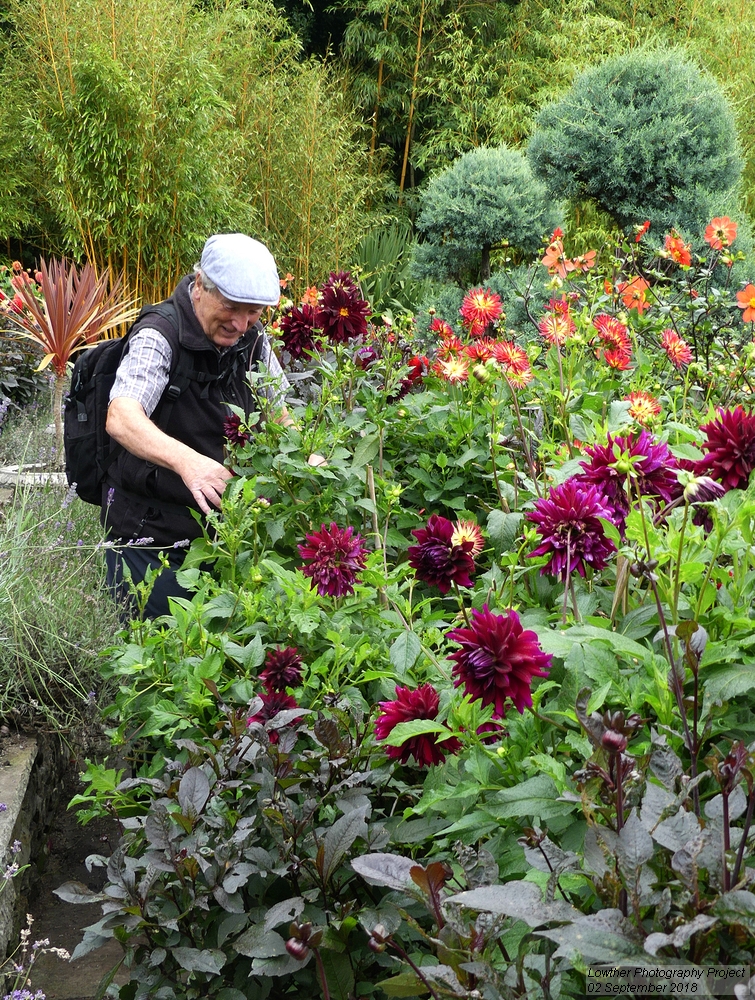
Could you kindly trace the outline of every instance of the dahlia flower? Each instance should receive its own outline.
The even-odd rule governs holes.
[[[561,238],[555,238],[548,246],[543,256],[541,263],[548,268],[549,274],[556,275],[562,279],[566,278],[568,272],[574,270],[574,263],[566,257],[563,245]]]
[[[440,359],[435,362],[432,367],[433,372],[441,378],[452,384],[460,384],[468,380],[469,370],[468,362],[465,358],[449,356],[447,359]]]
[[[538,330],[541,336],[551,344],[561,346],[575,333],[576,327],[569,312],[567,303],[567,309],[557,309],[547,312],[538,325]]]
[[[604,313],[594,316],[593,325],[597,331],[601,343],[596,350],[596,357],[602,356],[606,363],[611,367],[618,370],[627,370],[631,359],[631,344],[626,325],[614,317]]]
[[[451,333],[443,338],[436,352],[436,358],[439,360],[447,360],[452,357],[456,357],[464,351],[464,346],[461,340],[455,334]]]
[[[737,303],[738,307],[743,310],[742,317],[743,322],[755,322],[755,285],[749,283],[744,289],[736,293]]]
[[[296,360],[306,353],[310,353],[313,349],[313,331],[315,324],[315,315],[313,306],[308,304],[302,304],[301,307],[291,309],[283,313],[279,322],[284,349]]]
[[[463,323],[472,336],[482,336],[490,325],[502,315],[502,304],[500,296],[489,289],[484,289],[480,287],[469,291],[464,297],[460,311]]]
[[[511,385],[518,387],[522,387],[529,383],[534,377],[530,366],[528,355],[524,349],[509,341],[496,341],[493,346],[493,356],[495,360],[501,367],[503,373]]]
[[[418,579],[432,586],[437,586],[442,594],[448,593],[453,583],[459,586],[471,587],[475,569],[473,554],[477,540],[466,533],[460,542],[454,541],[455,528],[451,521],[434,513],[429,519],[425,528],[415,529],[412,532],[418,543],[408,548],[409,565],[413,568]]]
[[[639,243],[644,235],[647,233],[651,225],[650,220],[646,220],[644,223],[635,227],[635,242]]]
[[[572,261],[573,269],[586,273],[596,264],[597,250],[589,250],[583,254],[575,256]]]
[[[360,534],[353,536],[353,527],[341,529],[332,521],[329,528],[323,523],[320,531],[306,535],[306,543],[298,545],[299,553],[308,564],[302,570],[303,574],[311,578],[311,585],[316,588],[320,596],[327,596],[339,597],[352,594],[358,573],[365,567],[367,554]]]
[[[367,331],[367,316],[370,310],[369,304],[362,298],[358,287],[348,272],[342,271],[331,273],[320,289],[319,301],[314,311],[314,323],[332,343],[343,343],[356,336],[364,336]]]
[[[726,489],[745,489],[748,485],[750,474],[755,466],[755,414],[746,412],[743,407],[738,406],[733,410],[719,409],[715,419],[700,428],[706,435],[706,440],[702,446],[705,456],[697,465],[699,471],[707,473],[714,479],[720,481]]]
[[[679,484],[676,476],[677,462],[665,443],[656,441],[643,429],[636,438],[633,432],[625,436],[607,434],[607,445],[586,446],[585,450],[590,457],[589,462],[584,461],[580,463],[584,471],[573,477],[579,482],[596,486],[602,494],[614,522],[623,531],[624,521],[629,511],[630,499],[626,491],[627,478],[634,480],[634,493],[659,498],[669,504],[679,492]]]
[[[300,683],[302,674],[302,660],[296,648],[292,647],[282,648],[278,647],[274,650],[269,650],[266,655],[264,670],[260,674],[260,679],[265,685],[269,692],[284,692],[286,688],[295,687]]]
[[[447,321],[441,318],[436,317],[432,321],[429,328],[431,332],[438,334],[443,339],[451,338],[455,336],[453,329]]]
[[[666,235],[664,243],[664,248],[668,256],[675,262],[681,266],[689,266],[691,262],[690,244],[685,243],[677,233],[673,232]]]
[[[541,570],[541,574],[551,574],[565,581],[575,569],[584,578],[587,565],[596,570],[603,569],[616,549],[612,541],[606,537],[599,518],[611,520],[611,515],[598,488],[570,480],[552,488],[547,498],[537,499],[534,511],[527,514],[527,518],[537,524],[537,530],[543,541],[529,556],[551,555],[549,561]]]
[[[241,429],[241,419],[239,415],[233,413],[223,420],[223,431],[224,435],[231,444],[238,445],[242,445],[250,440],[251,436],[248,432]]]
[[[484,538],[480,529],[473,521],[459,519],[455,523],[451,540],[453,545],[463,546],[474,559],[484,549]]]
[[[620,283],[617,286],[623,302],[627,309],[636,309],[641,316],[643,311],[650,307],[650,303],[647,303],[646,294],[650,286],[644,278],[637,276],[628,281]]]
[[[681,369],[683,365],[689,364],[692,359],[692,351],[688,345],[673,329],[669,328],[663,330],[661,336],[661,346],[671,362],[677,369]]]
[[[431,684],[424,684],[414,690],[396,685],[396,700],[378,703],[381,713],[375,721],[375,733],[378,740],[385,740],[398,723],[417,720],[436,720],[439,707],[439,694]],[[461,748],[461,743],[455,736],[439,742],[437,733],[426,733],[408,739],[400,746],[389,746],[385,748],[388,757],[399,760],[406,765],[412,755],[418,766],[425,767],[441,763],[445,760],[445,755],[458,753]]]
[[[728,216],[713,218],[707,227],[704,234],[704,238],[713,250],[721,250],[731,245],[737,237],[737,224],[731,220]]]
[[[536,633],[523,629],[518,614],[512,610],[503,615],[492,614],[485,604],[482,610],[472,610],[471,626],[452,629],[447,637],[462,648],[449,656],[454,662],[455,687],[464,687],[464,692],[474,699],[481,699],[483,705],[494,705],[494,719],[503,717],[509,700],[521,714],[526,706],[532,707],[531,683],[534,677],[546,677],[553,655],[542,652]]]
[[[472,361],[484,363],[493,357],[493,352],[495,341],[489,338],[482,337],[476,340],[472,343],[464,347],[464,355]]]
[[[630,393],[625,399],[630,403],[629,410],[630,416],[639,423],[644,425],[653,421],[655,417],[661,413],[661,405],[653,396],[646,392],[642,391],[638,391]]]

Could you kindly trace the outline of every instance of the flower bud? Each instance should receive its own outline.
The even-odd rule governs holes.
[[[306,942],[293,938],[291,938],[285,942],[285,947],[287,951],[292,957],[298,961],[304,961],[309,953],[310,950]]]
[[[626,737],[621,733],[613,730],[606,730],[601,739],[601,745],[609,754],[613,755],[622,753],[626,749],[628,741]]]

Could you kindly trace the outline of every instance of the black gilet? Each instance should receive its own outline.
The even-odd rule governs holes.
[[[142,328],[158,329],[172,347],[171,379],[176,371],[180,352],[187,352],[192,362],[189,384],[171,406],[166,427],[159,417],[166,398],[165,392],[152,417],[165,433],[197,451],[222,463],[225,443],[223,421],[231,412],[226,404],[232,403],[248,414],[258,408],[247,377],[249,367],[258,361],[262,351],[264,334],[258,323],[232,347],[219,352],[205,334],[193,311],[189,290],[194,275],[187,275],[179,284],[170,299],[179,317],[179,329],[163,316],[149,313],[134,324],[131,334]],[[123,451],[112,465],[103,487],[102,519],[111,539],[134,540],[150,537],[154,545],[171,546],[179,540],[200,537],[203,528],[190,511],[198,509],[192,495],[176,473]]]

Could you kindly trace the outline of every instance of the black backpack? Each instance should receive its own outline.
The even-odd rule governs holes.
[[[177,328],[181,322],[173,303],[165,302],[144,307],[125,337],[104,341],[80,353],[73,370],[70,390],[65,399],[64,420],[65,469],[69,485],[76,488],[77,495],[86,502],[100,506],[102,501],[102,483],[109,467],[122,450],[121,446],[112,441],[105,428],[110,392],[130,334],[148,312]],[[166,427],[173,404],[190,382],[191,361],[185,350],[179,350],[178,357],[172,359],[170,383],[162,396],[157,426]]]

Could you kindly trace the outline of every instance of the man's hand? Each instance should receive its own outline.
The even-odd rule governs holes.
[[[175,470],[181,477],[183,481],[192,494],[201,510],[206,514],[210,512],[210,504],[219,509],[222,494],[228,481],[234,475],[227,468],[211,459],[187,448],[188,453],[185,458]]]
[[[133,455],[177,473],[190,491],[202,511],[206,514],[210,512],[212,506],[219,508],[221,496],[232,473],[221,464],[164,433],[149,419],[140,403],[127,397],[117,397],[109,405],[106,427],[107,433]]]

